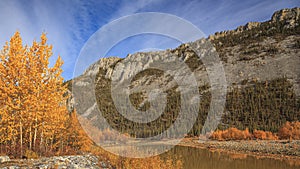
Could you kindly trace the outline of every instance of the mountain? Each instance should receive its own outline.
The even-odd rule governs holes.
[[[175,49],[168,49],[164,51],[152,52],[141,52],[130,54],[125,58],[111,57],[101,59],[92,65],[81,75],[68,82],[74,97],[70,100],[69,109],[76,108],[78,115],[97,128],[105,128],[104,122],[108,122],[112,128],[136,137],[143,137],[154,136],[161,133],[172,125],[179,116],[183,101],[187,103],[185,110],[197,108],[199,115],[184,118],[185,122],[190,123],[196,118],[195,124],[188,134],[197,135],[210,130],[204,129],[206,119],[215,120],[208,114],[214,89],[210,83],[210,78],[208,74],[209,64],[203,63],[203,59],[211,57],[217,53],[223,66],[227,84],[226,104],[217,128],[224,129],[232,126],[242,129],[249,128],[250,131],[257,129],[276,132],[286,121],[295,121],[300,120],[300,37],[300,7],[291,9],[285,9],[275,12],[270,20],[265,22],[250,22],[234,30],[218,32],[204,39],[181,45]],[[194,81],[185,81],[186,76],[192,75],[196,83],[200,98],[199,105],[194,104],[196,98],[183,98],[180,92],[188,93],[190,89],[182,86]],[[158,103],[155,110],[163,109],[163,113],[159,115],[154,111],[147,112],[147,118],[156,120],[143,124],[123,117],[127,115],[133,119],[142,121],[148,119],[140,119],[133,117],[138,115],[132,108],[142,111],[148,111],[152,102]],[[168,67],[158,64],[162,61],[170,64],[168,73],[158,69],[159,67]],[[189,67],[182,66],[178,67],[172,64],[177,59]],[[133,105],[129,111],[122,115],[117,110],[127,110],[129,103]],[[198,56],[198,51],[201,51],[208,56]],[[154,64],[158,68],[144,69]],[[101,122],[100,114],[107,119]],[[170,76],[178,74],[177,80]],[[184,116],[190,116],[186,112]],[[113,84],[117,82],[121,84]]]

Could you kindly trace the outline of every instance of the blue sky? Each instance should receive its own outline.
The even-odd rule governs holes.
[[[0,18],[1,22],[0,29],[0,45],[3,46],[10,38],[16,30],[20,31],[23,38],[24,44],[31,44],[34,39],[38,40],[42,32],[47,32],[48,42],[53,45],[53,49],[54,55],[50,62],[53,64],[59,54],[65,62],[63,66],[63,75],[65,79],[72,79],[75,63],[81,49],[90,36],[100,28],[114,20],[127,15],[144,12],[160,12],[175,15],[188,21],[195,25],[207,35],[212,34],[217,31],[228,30],[233,29],[250,21],[265,21],[270,19],[274,11],[284,8],[300,7],[300,0],[246,0],[242,1],[238,0],[196,0],[192,1],[182,0],[141,0],[137,1],[121,0],[97,0],[93,1],[81,0],[18,0],[0,0]],[[169,37],[148,34],[147,35],[135,36],[127,39],[121,42],[109,51],[106,56],[116,56],[125,57],[128,53],[132,53],[143,50],[174,48],[181,43]],[[87,66],[92,63],[87,63]]]

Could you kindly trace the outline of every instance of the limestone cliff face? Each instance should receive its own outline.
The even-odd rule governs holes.
[[[243,26],[239,26],[237,29],[233,30],[225,31],[217,32],[213,35],[211,35],[207,38],[210,40],[214,40],[217,39],[221,37],[229,36],[231,35],[238,34],[244,31],[253,29],[254,28],[258,27],[262,24],[259,22],[251,22],[247,23],[247,24]]]
[[[294,27],[299,25],[300,9],[300,8],[294,8],[290,9],[283,9],[274,13],[271,19],[271,20],[262,23],[258,22],[250,22],[243,26],[239,26],[237,29],[233,30],[217,32],[213,35],[210,35],[209,38],[210,40],[214,40],[222,37],[229,36],[241,33],[244,31],[251,30],[254,28],[260,27],[263,23],[265,24],[269,24],[283,21],[285,25],[285,29],[286,28]]]
[[[120,60],[120,58],[116,57],[110,57],[108,58],[103,58],[88,67],[83,74],[83,75],[88,76],[96,75],[99,70],[99,68],[107,69],[111,66],[116,62]]]
[[[290,9],[283,9],[274,13],[271,20],[272,22],[285,21],[289,22],[292,21],[297,21],[299,19],[300,15],[300,8],[294,8]]]

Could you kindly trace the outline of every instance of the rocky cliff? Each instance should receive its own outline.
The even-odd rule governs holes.
[[[262,26],[262,24],[268,24],[270,25],[274,23],[283,22],[284,26],[286,29],[291,28],[295,28],[293,27],[299,26],[299,22],[296,22],[299,20],[300,14],[300,8],[294,8],[290,9],[283,9],[279,11],[276,11],[272,16],[271,20],[268,21],[263,23],[257,22],[250,22],[243,26],[239,26],[237,29],[233,30],[217,32],[213,35],[210,35],[209,38],[210,40],[214,40],[220,38],[220,37],[231,36],[233,35],[242,33],[244,31],[253,30],[251,29],[257,28]]]
[[[79,115],[86,119],[99,128],[99,113],[106,117],[113,128],[135,135],[136,133],[131,133],[131,129],[147,131],[148,132],[136,136],[142,137],[159,133],[160,131],[152,133],[151,129],[163,122],[164,126],[159,129],[168,128],[178,113],[178,108],[174,108],[180,100],[178,93],[178,83],[169,75],[160,70],[154,69],[145,70],[143,69],[159,60],[172,61],[175,57],[187,65],[192,72],[197,82],[202,100],[200,104],[202,118],[197,120],[198,125],[192,130],[193,134],[199,134],[207,115],[207,110],[209,106],[212,89],[207,71],[207,66],[198,58],[203,58],[195,50],[201,49],[203,53],[210,53],[216,51],[224,68],[228,90],[227,101],[222,122],[219,127],[236,126],[240,128],[261,129],[277,131],[279,125],[287,121],[300,120],[299,107],[300,83],[300,18],[300,7],[291,9],[285,9],[275,12],[270,20],[265,22],[251,22],[234,30],[220,32],[205,39],[182,45],[175,49],[156,52],[142,52],[131,54],[123,59],[115,57],[111,58],[104,58],[92,65],[80,76],[72,80],[73,93],[75,97],[73,101]],[[158,88],[168,94],[167,99],[169,105],[165,109],[165,115],[160,116],[158,120],[147,126],[141,126],[129,121],[118,115],[112,97],[112,82],[116,78],[129,84],[128,88],[130,101],[136,109],[145,110],[149,108],[152,93],[147,91],[152,91]],[[212,44],[213,48],[200,49],[205,44]],[[118,77],[113,77],[113,72],[118,69]],[[259,124],[254,121],[264,121]],[[245,100],[247,103],[238,100]]]

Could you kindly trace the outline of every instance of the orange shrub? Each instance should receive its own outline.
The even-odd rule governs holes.
[[[272,132],[259,130],[254,130],[253,134],[254,138],[262,140],[278,140],[278,137],[274,134]]]
[[[280,139],[289,139],[300,140],[300,122],[298,121],[294,122],[286,122],[283,127],[279,129],[278,135]]]
[[[223,131],[218,130],[214,132],[213,132],[211,136],[210,135],[210,139],[221,141],[224,140],[222,136]]]
[[[221,141],[228,140],[249,140],[253,138],[261,140],[270,140],[287,139],[300,140],[300,121],[295,121],[297,122],[286,122],[283,127],[279,128],[278,136],[270,131],[254,130],[253,135],[250,133],[248,129],[244,130],[240,130],[236,128],[233,127],[226,130],[220,131],[222,130],[218,130],[212,133],[212,134],[209,139]]]
[[[250,140],[252,137],[252,135],[249,131],[247,127],[243,132],[242,135],[243,133],[243,139],[246,140]]]
[[[218,130],[212,134],[210,138],[214,140],[220,140],[218,141],[227,140],[247,140],[251,139],[252,136],[248,129],[243,130],[239,130],[239,129],[233,127],[223,131]]]

